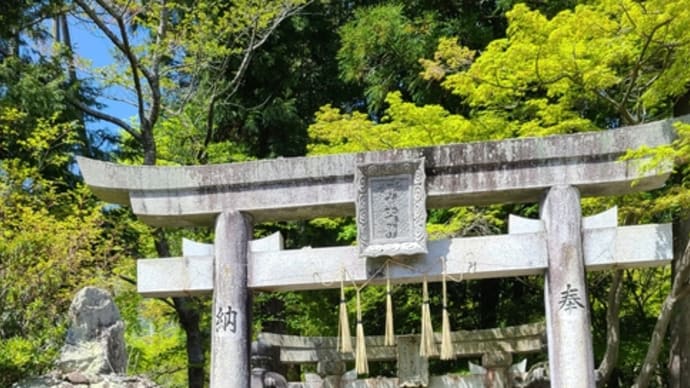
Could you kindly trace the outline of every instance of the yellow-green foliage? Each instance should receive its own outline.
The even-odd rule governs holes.
[[[182,387],[187,386],[187,375],[186,366],[187,362],[184,331],[180,328],[175,319],[170,313],[170,308],[158,300],[148,300],[144,301],[132,292],[124,294],[129,300],[124,303],[131,303],[135,300],[138,307],[136,314],[141,323],[136,330],[128,329],[126,335],[127,348],[129,360],[128,365],[128,372],[132,374],[145,374],[161,385],[167,387]]]
[[[19,379],[44,372],[51,367],[65,338],[69,306],[76,291],[87,285],[106,287],[113,291],[126,326],[127,349],[130,356],[129,371],[148,374],[164,386],[181,387],[186,384],[186,362],[184,336],[169,308],[158,301],[143,301],[131,284],[121,281],[116,275],[134,279],[136,271],[134,258],[156,255],[150,228],[133,219],[130,214],[116,208],[102,209],[103,204],[96,202],[89,189],[80,184],[70,188],[66,180],[70,159],[67,153],[54,151],[76,145],[75,123],[59,122],[57,113],[49,118],[30,118],[26,112],[14,107],[0,107],[0,131],[4,146],[11,146],[13,152],[0,162],[0,296],[0,386],[8,386]],[[47,172],[62,171],[62,175],[51,177]]]
[[[440,79],[438,68],[451,68],[444,75],[443,86],[464,98],[469,105],[477,110],[488,111],[506,120],[520,121],[519,136],[527,136],[588,130],[608,123],[600,121],[602,114],[628,125],[669,114],[669,100],[685,92],[690,73],[687,63],[690,47],[686,25],[690,22],[690,2],[661,0],[641,2],[626,0],[606,0],[580,5],[573,10],[563,11],[550,20],[520,3],[506,14],[509,24],[506,38],[493,41],[471,66],[458,71],[454,53],[463,49],[442,39],[435,61],[426,61],[426,77]]]
[[[421,107],[403,100],[399,92],[393,92],[385,100],[390,105],[380,123],[375,123],[365,114],[357,112],[343,113],[329,105],[322,107],[316,115],[316,122],[309,127],[309,133],[313,143],[308,146],[309,153],[318,154],[356,152],[429,145],[444,143],[478,140],[483,134],[477,126],[461,116],[451,114],[439,105],[426,105]]]
[[[639,195],[635,198],[639,199],[639,204],[633,204],[627,208],[638,219],[647,217],[651,214],[667,221],[674,217],[687,217],[690,211],[690,124],[678,122],[674,125],[678,137],[671,145],[653,148],[645,147],[629,151],[626,155],[626,159],[644,159],[640,163],[642,169],[655,169],[673,163],[674,171],[671,184],[667,185],[658,195],[652,196]]]
[[[12,145],[11,153],[0,162],[0,280],[0,385],[7,386],[18,378],[31,374],[37,374],[49,367],[63,341],[68,307],[75,292],[83,286],[102,283],[104,275],[108,274],[117,255],[113,253],[113,245],[102,229],[104,218],[87,189],[79,185],[70,189],[63,177],[52,177],[46,174],[68,167],[69,157],[54,151],[75,144],[74,123],[57,121],[58,114],[48,118],[33,118],[17,108],[0,107],[0,131],[5,145]]]
[[[231,3],[215,0],[188,2],[178,1],[160,2],[114,0],[105,2],[110,8],[132,15],[131,21],[133,29],[130,33],[130,43],[140,65],[139,71],[146,69],[150,75],[156,65],[164,76],[160,80],[162,91],[176,93],[180,91],[179,76],[187,76],[193,79],[209,69],[224,70],[230,57],[243,53],[246,48],[258,43],[270,29],[279,17],[288,11],[304,3],[304,0],[266,1],[235,1]],[[122,61],[94,72],[104,83],[131,87],[131,69],[127,58],[117,58]],[[161,32],[159,36],[149,33],[152,31]]]
[[[330,106],[323,107],[316,116],[316,122],[308,129],[312,142],[310,153],[343,152],[522,136],[536,136],[594,130],[604,127],[633,124],[669,114],[672,100],[684,92],[690,76],[687,59],[690,55],[690,43],[686,26],[690,24],[690,1],[655,1],[608,0],[579,5],[573,10],[565,10],[550,19],[520,3],[506,14],[508,21],[507,37],[492,42],[479,54],[460,45],[457,38],[441,37],[433,59],[419,59],[424,69],[419,76],[431,82],[441,81],[442,87],[462,97],[470,109],[468,117],[450,114],[441,106],[417,106],[404,102],[399,94],[391,94],[385,99],[389,107],[378,123],[359,113],[342,113]]]

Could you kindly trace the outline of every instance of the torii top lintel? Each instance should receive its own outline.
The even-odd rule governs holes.
[[[672,143],[674,136],[671,119],[617,129],[540,138],[527,138],[326,156],[288,158],[216,165],[173,167],[119,165],[79,157],[78,162],[85,180],[97,196],[108,202],[133,206],[133,210],[144,222],[158,226],[211,225],[218,213],[231,208],[249,213],[258,221],[296,220],[325,216],[354,215],[356,190],[353,183],[356,164],[401,161],[425,157],[427,208],[442,208],[451,206],[530,202],[539,200],[545,189],[556,184],[568,184],[578,187],[582,196],[616,195],[653,189],[663,185],[671,170],[670,165],[652,170],[641,170],[639,160],[619,161],[625,151],[645,145],[651,147]]]

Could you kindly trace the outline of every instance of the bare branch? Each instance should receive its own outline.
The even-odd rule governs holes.
[[[134,279],[124,275],[121,274],[117,276],[122,280],[126,282],[136,286],[137,283],[136,282]]]
[[[174,309],[175,309],[175,305],[174,304],[170,299],[164,298],[156,298],[160,301],[164,303],[170,307]]]
[[[115,96],[117,95],[106,93],[102,93],[101,96],[102,100],[105,100],[124,104],[132,107],[136,107],[137,106],[136,102],[132,100],[125,97]]]
[[[647,353],[633,388],[646,388],[649,384],[651,376],[656,367],[658,358],[670,320],[673,307],[677,300],[672,293],[667,296],[662,305],[661,311],[654,328]]]
[[[90,107],[82,102],[72,98],[69,99],[70,104],[71,104],[85,113],[95,118],[109,122],[119,127],[127,132],[135,138],[135,139],[140,140],[142,135],[133,127],[124,121],[113,116],[105,113],[96,109]]]
[[[158,77],[143,65],[135,55],[130,44],[125,22],[123,18],[125,11],[119,12],[104,0],[96,0],[96,3],[109,15],[113,18],[117,26],[120,38],[113,32],[99,14],[83,0],[74,0],[77,4],[89,17],[92,22],[96,25],[126,58],[132,71],[132,79],[137,97],[140,121],[144,129],[151,127],[157,118],[159,111],[160,93],[158,89],[159,81]],[[144,94],[139,75],[140,72],[143,75],[150,87],[153,97],[152,110],[147,117],[145,110]]]
[[[147,132],[150,130],[147,119],[144,113],[145,107],[143,90],[141,86],[141,81],[139,75],[139,71],[141,67],[138,60],[134,54],[130,45],[127,30],[121,15],[113,15],[112,12],[102,0],[97,0],[97,2],[109,12],[115,19],[119,29],[122,40],[122,45],[120,49],[127,59],[130,65],[132,72],[132,78],[137,98],[138,113],[142,131]]]
[[[117,37],[114,32],[110,29],[102,18],[98,15],[96,11],[83,0],[75,0],[76,4],[88,15],[91,20],[108,38],[115,46],[128,60],[132,73],[132,77],[137,98],[138,112],[141,124],[145,124],[143,93],[138,73],[141,67],[129,44],[127,32],[121,14],[117,13],[110,5],[101,0],[96,0],[97,4],[105,10],[117,23],[121,37]],[[82,110],[95,117],[112,122],[131,133],[131,127],[127,125],[123,126],[121,121],[118,123],[105,117],[110,115],[107,115],[101,112],[95,113],[95,110],[88,111],[82,108]],[[147,125],[141,125],[142,129],[146,130]],[[137,135],[137,140],[141,140],[141,136]]]
[[[627,88],[620,103],[623,107],[626,105],[630,97],[632,91],[636,83],[641,71],[642,66],[645,61],[645,56],[649,47],[653,40],[654,36],[658,30],[667,25],[673,20],[671,19],[667,19],[654,27],[649,35],[645,37],[645,42],[636,62],[631,72],[631,77]]]
[[[125,51],[123,43],[112,31],[106,24],[102,18],[98,15],[96,11],[92,8],[83,0],[75,0],[75,2],[89,17],[92,22],[96,24],[100,31],[104,33],[109,40],[122,52]]]
[[[599,90],[594,93],[612,105],[620,115],[626,125],[633,125],[637,124],[639,120],[635,119],[625,107],[612,98],[603,90]]]
[[[149,109],[147,120],[152,129],[159,117],[161,108],[160,74],[161,56],[158,49],[164,44],[164,38],[167,32],[167,26],[168,10],[164,0],[160,0],[160,4],[161,8],[159,16],[159,24],[156,33],[156,40],[151,69],[153,70],[151,74],[144,73],[149,85],[152,94],[150,111]]]
[[[203,145],[199,150],[197,154],[197,159],[201,164],[206,162],[207,153],[206,151],[213,137],[214,127],[213,123],[215,114],[215,105],[218,99],[219,95],[214,93],[210,101],[206,117],[206,132],[204,140]]]
[[[221,96],[228,98],[232,96],[238,91],[245,73],[248,68],[255,51],[265,44],[268,39],[283,21],[303,9],[309,2],[297,7],[287,7],[283,8],[278,16],[274,18],[270,26],[259,35],[258,21],[256,19],[250,34],[248,43],[239,66],[230,82],[220,90],[213,93],[210,101],[206,119],[206,133],[203,146],[199,151],[196,158],[202,163],[206,156],[206,150],[213,136],[213,125],[215,113],[215,106]],[[222,68],[226,68],[228,59],[226,58]]]
[[[293,8],[287,7],[283,9],[279,16],[274,19],[270,27],[265,30],[261,36],[257,38],[256,23],[251,35],[251,37],[244,57],[234,77],[230,84],[234,86],[230,95],[234,95],[239,87],[239,81],[243,76],[255,51],[265,44],[268,39],[284,20],[292,16],[308,5],[309,2],[306,3],[298,7]]]

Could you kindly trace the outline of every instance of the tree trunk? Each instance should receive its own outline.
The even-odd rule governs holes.
[[[153,134],[153,128],[149,127],[147,119],[140,120],[142,128],[141,135],[142,133],[142,148],[144,160],[144,165],[155,165],[157,160],[157,149],[155,140]],[[170,257],[168,256],[160,256],[163,257]]]
[[[690,380],[690,298],[685,297],[678,301],[672,317],[670,331],[669,380],[669,386],[672,388],[684,388]],[[683,255],[683,251],[687,245],[690,232],[690,219],[674,222],[674,259],[672,263],[672,278],[676,281],[682,281],[686,283],[688,279],[677,279],[676,275],[680,269],[680,259]]]
[[[607,325],[607,344],[604,356],[597,370],[597,387],[606,387],[617,364],[618,360],[620,345],[620,316],[619,316],[622,294],[622,284],[623,270],[616,270],[612,276],[612,283],[609,290],[607,311],[606,315]]]
[[[191,297],[176,297],[173,301],[179,322],[186,335],[187,363],[188,387],[193,388],[203,388],[205,379],[204,369],[205,361],[203,342],[203,337],[200,328],[200,312],[198,306]],[[169,246],[164,232],[161,228],[154,231],[155,246],[159,257],[171,257]]]
[[[687,297],[678,301],[678,305],[670,323],[670,329],[669,380],[670,388],[684,388],[683,382],[690,382],[690,301]],[[684,250],[688,243],[688,236],[690,232],[690,219],[687,219],[674,222],[674,259],[672,263],[672,281],[676,280],[676,275],[679,270],[679,261],[683,254]],[[690,113],[690,93],[686,93],[675,102],[673,109],[673,115],[677,117]],[[684,283],[689,279],[682,279]]]
[[[690,246],[685,246],[682,255],[674,257],[674,273],[671,290],[661,306],[661,312],[657,320],[648,349],[645,359],[642,365],[636,382],[632,388],[643,388],[648,386],[652,374],[656,368],[658,361],[658,356],[660,352],[669,326],[676,302],[683,299],[687,294],[689,289],[687,283],[688,276],[690,275]]]
[[[180,323],[186,334],[187,365],[188,385],[191,388],[203,388],[205,379],[204,370],[205,361],[202,335],[199,327],[200,319],[200,314],[196,303],[193,303],[192,298],[186,297],[173,298],[177,315]]]

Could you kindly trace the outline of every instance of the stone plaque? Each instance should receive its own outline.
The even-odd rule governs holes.
[[[357,166],[355,176],[357,188],[357,221],[360,255],[364,257],[396,256],[405,255],[426,254],[426,203],[424,158],[403,162],[362,164]]]

